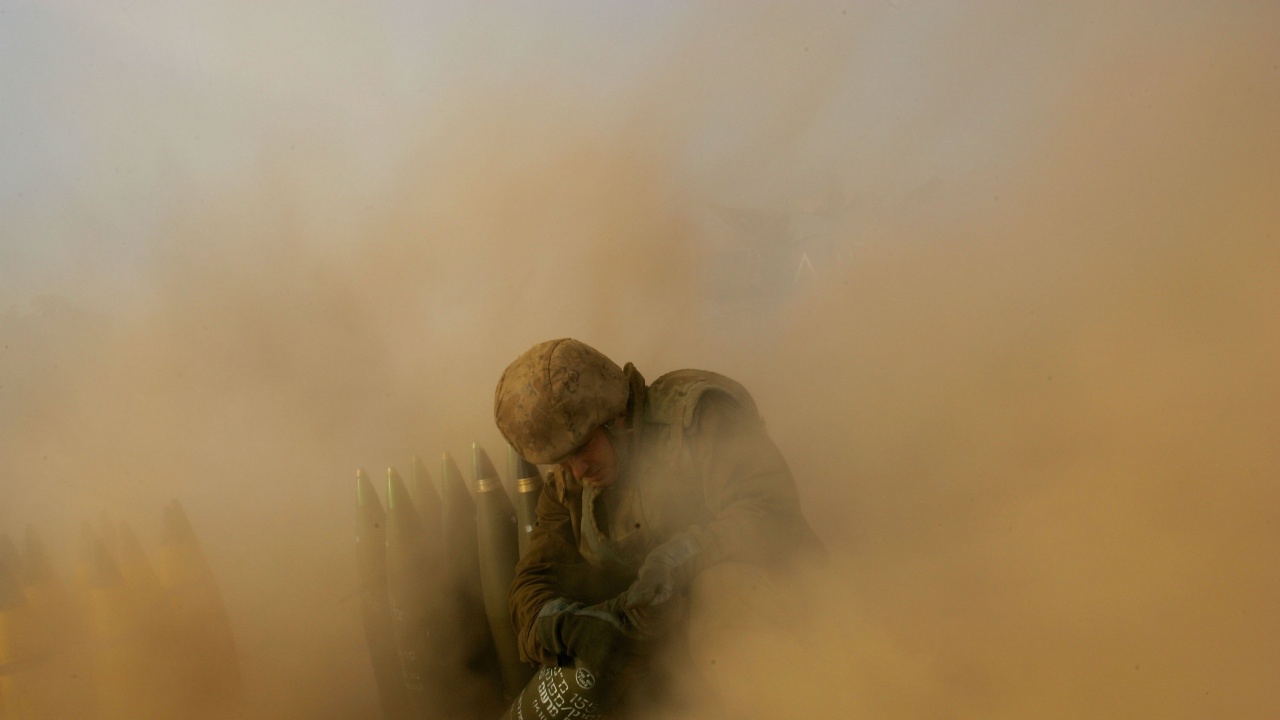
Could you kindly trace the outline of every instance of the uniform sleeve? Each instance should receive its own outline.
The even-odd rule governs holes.
[[[704,567],[727,560],[737,560],[770,564],[787,560],[806,547],[816,548],[818,542],[802,513],[794,481],[786,462],[757,417],[724,395],[708,394],[699,404],[687,442],[703,482],[703,490],[712,518],[707,524],[689,529],[703,547],[698,561]]]
[[[509,603],[522,661],[548,666],[560,665],[567,660],[544,648],[537,641],[535,623],[539,612],[546,603],[559,598],[590,605],[612,598],[627,588],[633,578],[619,576],[593,567],[579,554],[572,513],[558,496],[553,483],[549,482],[544,485],[537,508],[537,521],[528,546],[517,566],[509,597]],[[577,495],[569,494],[570,503]]]

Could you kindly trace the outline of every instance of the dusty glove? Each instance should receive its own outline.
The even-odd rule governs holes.
[[[623,594],[606,604],[617,608],[623,620],[624,631],[629,637],[645,643],[660,640],[668,636],[686,619],[688,611],[687,602],[679,596],[661,604],[626,608],[627,594]]]
[[[562,598],[546,603],[534,624],[538,642],[545,648],[557,654],[574,657],[600,676],[614,676],[633,662],[636,652],[636,643],[626,630],[625,619],[606,605],[585,607],[578,603],[570,603]]]
[[[637,578],[625,593],[624,609],[630,609],[655,606],[666,602],[675,592],[688,584],[698,567],[697,557],[701,551],[700,543],[692,534],[685,532],[678,534],[655,548],[649,553],[637,574]]]

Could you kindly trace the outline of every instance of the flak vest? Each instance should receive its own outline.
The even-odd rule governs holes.
[[[757,407],[745,388],[734,380],[714,372],[698,370],[678,370],[661,376],[647,388],[638,447],[624,478],[610,488],[599,489],[583,487],[579,552],[593,565],[634,573],[650,550],[673,535],[712,519],[688,440],[695,431],[699,404],[710,395],[721,395],[757,419]]]

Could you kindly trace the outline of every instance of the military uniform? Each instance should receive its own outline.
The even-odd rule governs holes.
[[[608,600],[627,590],[649,551],[683,532],[694,537],[699,548],[695,571],[728,561],[780,567],[805,549],[815,549],[819,544],[802,514],[794,482],[784,459],[768,436],[749,393],[732,379],[706,371],[682,370],[663,375],[649,387],[630,364],[624,369],[631,396],[629,412],[633,446],[629,463],[615,484],[605,489],[586,487],[562,466],[550,472],[537,508],[538,521],[528,548],[518,566],[509,597],[522,659],[546,666],[567,665],[572,661],[541,646],[534,624],[546,604],[561,599],[589,605]]]

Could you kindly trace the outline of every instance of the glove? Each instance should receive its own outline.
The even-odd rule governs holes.
[[[615,676],[631,665],[636,656],[636,643],[627,633],[622,617],[605,606],[584,607],[580,604],[559,599],[546,603],[535,622],[535,629],[539,643],[556,654],[572,656],[601,677]]]
[[[628,637],[645,642],[657,641],[670,635],[674,629],[680,625],[687,616],[688,608],[684,599],[678,596],[660,604],[627,608],[623,607],[628,596],[624,593],[609,603],[619,608],[618,612],[623,619],[624,630]]]
[[[625,593],[624,609],[628,610],[659,605],[667,601],[677,590],[687,585],[697,570],[697,558],[702,549],[696,537],[687,532],[678,534],[655,548],[649,553],[637,574],[637,578]]]

